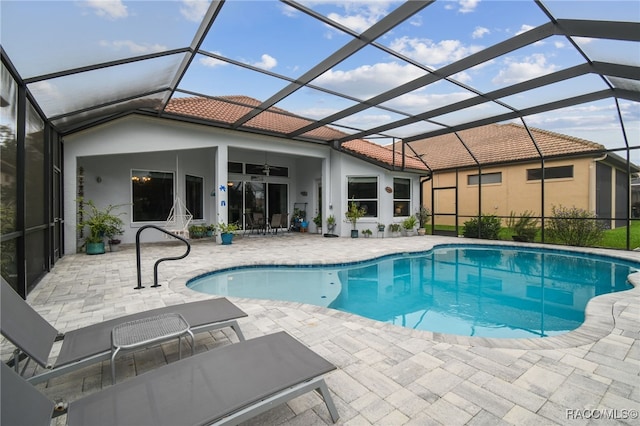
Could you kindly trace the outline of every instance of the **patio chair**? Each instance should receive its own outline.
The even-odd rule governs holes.
[[[244,232],[245,236],[248,230],[250,234],[255,230],[260,231],[260,229],[259,225],[255,222],[253,214],[249,213],[245,213],[245,228]]]
[[[258,233],[261,233],[266,234],[266,228],[267,224],[265,221],[264,214],[260,212],[254,212],[253,215],[253,221],[258,230]]]
[[[17,373],[21,359],[26,355],[27,359],[21,374],[25,371],[28,363],[32,359],[45,370],[26,378],[29,382],[38,383],[91,364],[110,359],[111,355],[111,332],[114,326],[122,323],[165,313],[178,313],[188,322],[194,334],[206,331],[229,327],[234,330],[240,341],[245,339],[236,320],[248,315],[226,298],[208,299],[202,301],[173,305],[137,313],[105,321],[61,334],[16,293],[5,280],[1,278],[0,309],[0,331],[16,348],[13,357]],[[62,340],[59,354],[52,366],[49,362],[49,358],[55,343]]]
[[[281,225],[281,216],[283,216],[279,213],[274,213],[276,214],[273,214],[269,225],[271,233],[277,234],[277,232]]]
[[[290,231],[290,224],[288,219],[289,213],[282,213],[281,218],[281,222],[280,227],[288,231],[289,229]]]
[[[215,349],[163,366],[69,403],[66,408],[68,425],[166,425],[237,424],[310,391],[315,390],[321,395],[334,423],[338,420],[339,416],[323,377],[335,369],[333,365],[285,332],[271,334]],[[2,424],[7,426],[27,424],[32,426],[49,425],[55,404],[4,364],[1,371]]]

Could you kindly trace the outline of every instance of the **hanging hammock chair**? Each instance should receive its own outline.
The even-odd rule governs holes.
[[[193,216],[184,204],[179,197],[176,197],[167,219],[164,228],[168,231],[184,238],[189,238],[189,226],[192,220]]]

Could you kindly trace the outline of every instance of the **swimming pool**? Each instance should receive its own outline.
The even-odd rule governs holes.
[[[553,336],[575,329],[584,321],[584,312],[587,302],[594,296],[631,289],[626,276],[640,268],[640,264],[615,258],[560,250],[488,245],[444,245],[425,252],[390,255],[364,262],[325,266],[257,266],[230,268],[190,279],[186,286],[197,291],[215,295],[301,302],[330,308],[405,327],[443,333],[470,336],[512,338]]]

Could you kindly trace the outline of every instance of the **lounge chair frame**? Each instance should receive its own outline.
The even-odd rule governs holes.
[[[197,333],[231,327],[241,341],[245,340],[237,320],[248,315],[225,298],[210,299],[158,308],[116,318],[70,331],[65,334],[59,332],[41,316],[2,279],[0,284],[1,308],[0,332],[16,347],[12,359],[16,371],[23,376],[32,358],[45,371],[36,371],[26,380],[35,384],[80,368],[111,358],[111,331],[115,325],[142,318],[168,313],[180,313],[190,325],[193,333]],[[60,351],[54,364],[48,363],[54,344],[62,340]],[[27,360],[20,372],[20,362],[26,356]]]
[[[285,332],[277,332],[272,334],[215,349],[160,367],[67,404],[57,404],[67,409],[67,423],[71,426],[92,423],[99,426],[117,424],[198,425],[203,424],[234,425],[250,419],[274,407],[308,392],[315,391],[321,396],[334,423],[340,418],[324,379],[336,367]],[[31,426],[49,425],[55,404],[3,364],[2,369],[2,422],[28,421]]]

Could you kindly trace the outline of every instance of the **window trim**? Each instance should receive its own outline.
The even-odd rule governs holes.
[[[413,181],[409,178],[397,177],[393,177],[393,186],[394,190],[393,192],[392,217],[396,218],[403,217],[407,217],[411,215],[412,195],[413,197],[411,181]],[[395,188],[396,180],[405,180],[408,182],[409,194],[409,198],[397,198]],[[407,202],[407,215],[402,215],[396,214],[396,202]]]
[[[503,183],[502,176],[502,171],[498,171],[496,172],[468,174],[467,177],[467,186],[478,186],[481,180],[483,186],[486,185],[499,185]],[[499,176],[499,181],[486,182],[484,178],[491,176]],[[470,182],[471,178],[477,179],[477,182]]]
[[[574,164],[569,165],[544,167],[544,181],[551,180],[570,179],[574,179],[575,175],[574,170],[575,172]],[[526,169],[526,178],[527,182],[533,182],[542,180],[543,168],[541,167],[536,168]],[[559,171],[562,169],[570,169],[572,175],[568,176],[546,176],[550,170],[555,171]],[[539,173],[541,178],[530,178],[530,174],[534,172]]]
[[[166,173],[172,175],[172,183],[173,199],[171,205],[173,206],[176,196],[176,172],[171,170],[163,170],[144,168],[130,168],[130,182],[134,181],[133,180],[134,171],[156,172],[161,173]],[[133,186],[131,183],[129,186],[130,191],[130,195],[129,199],[131,203],[130,211],[131,215],[131,224],[134,225],[153,224],[162,223],[166,222],[166,218],[161,220],[151,220],[135,221],[134,214],[134,201]],[[171,207],[167,213],[167,218],[168,218]]]
[[[351,202],[356,202],[356,203],[364,201],[367,202],[375,202],[376,208],[376,215],[366,215],[362,217],[370,219],[379,217],[380,213],[380,177],[377,175],[363,175],[357,176],[346,176],[346,193],[347,197],[346,204],[347,209]],[[349,187],[352,179],[375,179],[376,188],[375,193],[377,198],[350,198]]]
[[[193,174],[185,173],[184,178],[184,183],[185,195],[184,204],[187,209],[189,204],[187,198],[188,194],[187,187],[187,177],[197,178],[201,180],[201,207],[202,217],[198,218],[190,211],[193,216],[193,220],[198,220],[196,221],[204,220],[205,216],[205,180],[204,176],[197,175]]]

